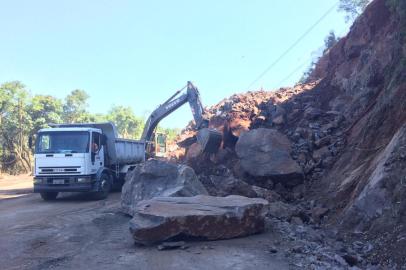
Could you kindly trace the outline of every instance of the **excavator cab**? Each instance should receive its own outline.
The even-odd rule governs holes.
[[[154,140],[155,148],[155,156],[158,157],[166,157],[167,147],[167,136],[166,134],[157,132],[156,134],[155,132],[155,142]]]
[[[153,158],[158,157],[165,158],[167,155],[167,135],[164,133],[158,132],[154,132],[150,141],[149,140],[146,146],[146,154],[147,158]]]

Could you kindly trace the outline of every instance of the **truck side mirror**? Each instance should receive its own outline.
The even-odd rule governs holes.
[[[33,146],[33,137],[31,136],[29,136],[28,141],[28,145],[31,150]]]

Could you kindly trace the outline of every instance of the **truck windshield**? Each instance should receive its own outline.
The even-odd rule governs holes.
[[[73,132],[71,131],[56,131],[54,132],[43,132],[39,133],[36,145],[36,153],[40,154],[41,153],[87,153],[89,150],[89,132],[83,131],[84,132],[78,131]]]

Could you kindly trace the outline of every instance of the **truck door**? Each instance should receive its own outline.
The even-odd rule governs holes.
[[[91,170],[92,174],[97,172],[99,168],[104,166],[104,151],[103,147],[101,143],[101,134],[97,132],[92,132],[91,149]]]

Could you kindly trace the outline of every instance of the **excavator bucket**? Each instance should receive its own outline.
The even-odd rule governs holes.
[[[197,141],[200,145],[202,147],[202,151],[205,153],[216,153],[220,147],[222,140],[222,134],[216,130],[214,129],[207,128],[203,128],[198,131],[197,136]]]

